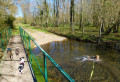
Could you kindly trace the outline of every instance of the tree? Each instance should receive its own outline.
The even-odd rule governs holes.
[[[80,17],[79,19],[81,20],[78,22],[80,22],[79,27],[80,30],[82,27],[82,18],[83,8],[82,4],[83,6],[83,0],[79,0],[81,1],[81,5],[80,14],[79,18]]]
[[[9,0],[0,0],[0,18],[1,24],[0,22],[0,27],[4,27],[2,29],[8,26],[8,22],[6,21],[11,20],[12,20],[12,17],[13,19],[15,15],[17,10],[17,5],[16,7],[15,1]],[[13,22],[10,24],[13,25]],[[9,23],[10,23],[10,22],[9,21]],[[13,26],[12,27],[13,29]]]
[[[23,19],[25,24],[30,23],[31,23],[31,19],[30,10],[30,1],[28,0],[23,1],[21,4],[20,3],[23,13]]]
[[[48,13],[49,15],[48,5],[46,1],[46,0],[44,2],[44,10],[45,22],[47,28],[48,26]]]
[[[9,15],[6,21],[6,25],[7,23],[13,30],[14,28],[13,21],[15,21],[15,17],[14,17],[11,15]]]
[[[73,32],[74,30],[74,0],[71,0],[70,11],[70,28]]]
[[[26,1],[20,0],[24,2],[20,5],[23,5],[22,10],[23,10],[24,18],[24,22],[29,23],[30,19],[36,25],[46,26],[44,27],[52,26],[59,27],[63,26],[66,27],[70,27],[71,31],[74,31],[74,26],[76,26],[84,32],[84,27],[82,26],[89,26],[89,25],[98,29],[99,29],[99,31],[100,37],[103,33],[108,34],[114,31],[114,33],[118,32],[119,27],[120,15],[119,16],[120,9],[119,11],[120,5],[119,7],[120,1],[116,0],[80,0],[53,0],[52,2],[47,0],[33,0],[35,1],[25,0]],[[34,6],[31,6],[31,5],[34,1]],[[0,16],[2,14],[1,12]],[[3,12],[6,13],[8,12]],[[68,25],[70,26],[67,26]]]

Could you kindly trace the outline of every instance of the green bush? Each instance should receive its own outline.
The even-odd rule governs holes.
[[[14,17],[11,15],[9,15],[6,21],[5,20],[6,24],[8,24],[13,30],[15,27],[13,23],[15,21],[15,17]]]
[[[33,22],[29,25],[34,26],[37,24]]]

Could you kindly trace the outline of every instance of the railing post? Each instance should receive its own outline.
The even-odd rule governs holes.
[[[27,44],[26,39],[25,30],[24,32],[24,35],[25,45],[27,51]]]
[[[22,37],[23,42],[24,40],[23,41],[24,38],[23,33],[23,29],[21,29]]]
[[[31,53],[32,55],[31,51],[31,47],[30,40],[30,36],[28,36],[29,38],[29,44],[30,56],[30,62],[32,65],[32,56]]]
[[[11,36],[11,28],[9,26],[10,34],[10,38]]]
[[[23,42],[22,30],[21,28],[21,38]]]
[[[45,71],[44,69],[45,73],[45,82],[48,82],[47,75],[47,62],[46,58],[45,53],[43,53],[44,57],[44,67]]]
[[[11,36],[11,28],[9,26],[9,33],[10,31],[9,40]]]
[[[10,27],[9,29],[9,33],[8,31],[9,38],[10,40],[10,35],[11,37],[10,32]]]
[[[2,34],[0,32],[1,42],[2,45],[1,45],[3,49],[3,53],[4,51],[5,53],[4,48],[2,36]]]
[[[19,25],[20,37],[21,35],[21,29]]]
[[[6,42],[8,46],[7,34],[6,33],[6,29],[5,31],[6,41]]]
[[[22,30],[23,34],[23,41],[26,41],[25,36],[25,31]]]

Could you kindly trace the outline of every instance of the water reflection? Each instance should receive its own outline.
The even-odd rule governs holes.
[[[58,42],[54,42],[43,45],[40,46],[57,62],[70,76],[76,80],[74,81],[81,82],[81,81],[85,82],[89,80],[91,71],[92,69],[93,64],[92,61],[88,61],[80,62],[80,57],[87,56],[96,56],[94,55],[98,54],[100,55],[100,59],[104,61],[100,62],[95,62],[95,66],[94,73],[92,79],[93,82],[111,82],[120,81],[120,63],[120,52],[112,49],[99,47],[95,44],[94,43],[90,43],[78,42],[74,40],[64,40],[66,41]],[[36,55],[39,55],[40,52],[38,48],[34,48],[33,50]],[[114,73],[114,70],[117,70],[117,73]]]

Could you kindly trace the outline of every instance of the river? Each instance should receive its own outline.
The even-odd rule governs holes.
[[[90,79],[91,74],[92,70],[93,70],[93,75],[91,79],[92,81],[93,82],[120,82],[120,51],[119,51],[112,49],[104,47],[98,47],[97,44],[93,43],[84,42],[80,42],[73,40],[67,40],[59,42],[54,42],[48,43],[44,45],[41,45],[42,48],[58,63],[73,79],[77,82],[88,82]],[[94,55],[99,55],[100,57],[100,61],[95,61],[95,63],[92,63],[94,62],[89,60],[85,61],[82,61],[82,58],[88,56],[93,57],[91,56],[96,56]],[[33,50],[34,54],[39,55],[40,55],[40,52],[38,48],[34,48]],[[59,74],[57,72],[52,73],[56,76],[52,76],[54,77],[61,78],[61,74],[59,77]],[[48,70],[52,71],[53,72],[53,66],[48,66]],[[67,80],[62,79],[63,82]],[[93,65],[94,65],[94,69],[93,69]],[[57,75],[55,75],[55,73],[57,73]]]

